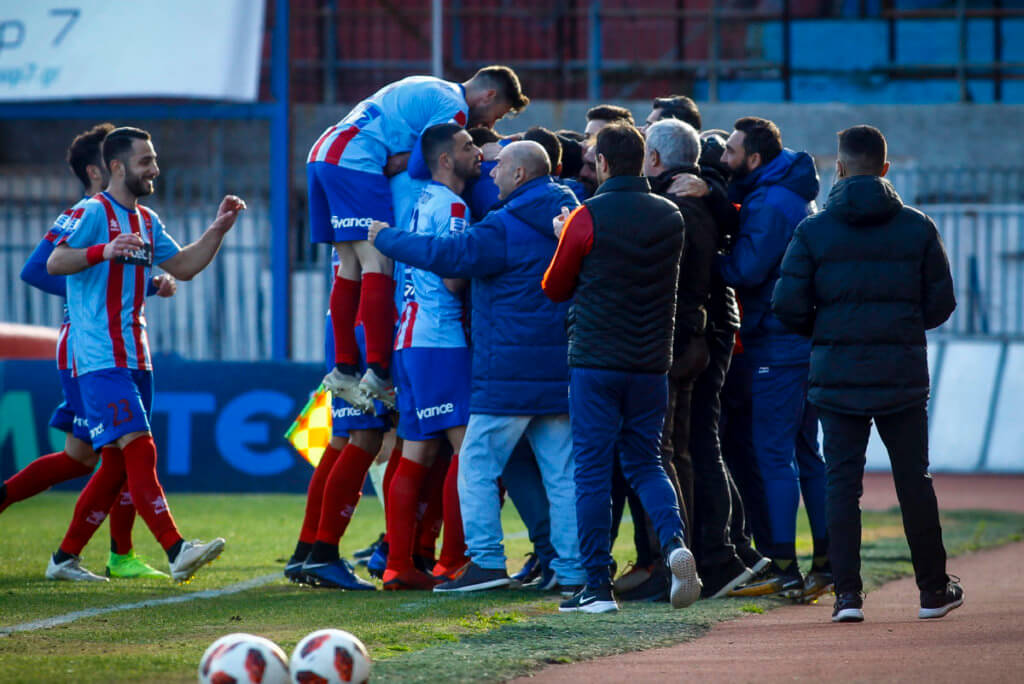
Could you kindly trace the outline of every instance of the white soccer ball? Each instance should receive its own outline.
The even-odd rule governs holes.
[[[357,637],[345,631],[336,629],[322,629],[309,634],[300,641],[293,652],[290,662],[290,672],[292,684],[361,684],[368,682],[372,663],[366,647]]]
[[[287,657],[283,650],[274,643],[266,638],[244,633],[234,633],[219,638],[204,652],[199,665],[199,684],[287,684],[289,680]]]

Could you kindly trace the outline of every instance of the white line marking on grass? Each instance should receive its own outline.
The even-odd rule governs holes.
[[[163,605],[188,602],[199,599],[211,599],[241,592],[262,586],[282,577],[280,571],[241,582],[219,589],[208,590],[159,599],[155,599],[104,607],[81,610],[36,621],[19,624],[7,627],[0,627],[0,637],[7,637],[14,633],[41,630],[71,623],[78,620],[116,612]]]

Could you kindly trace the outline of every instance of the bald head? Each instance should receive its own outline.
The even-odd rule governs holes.
[[[503,149],[498,156],[497,163],[491,174],[499,190],[499,199],[505,199],[520,186],[530,181],[550,174],[552,167],[546,151],[541,145],[533,141],[518,141],[510,144]]]

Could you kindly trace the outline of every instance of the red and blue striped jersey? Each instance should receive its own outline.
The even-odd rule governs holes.
[[[133,210],[120,205],[109,193],[100,193],[85,203],[81,216],[69,222],[57,242],[78,249],[112,241],[119,233],[128,232],[139,234],[146,246],[132,258],[105,261],[67,277],[67,304],[71,322],[70,338],[73,346],[75,369],[79,375],[111,367],[152,370],[145,316],[145,298],[152,265],[162,263],[179,252],[181,247],[166,233],[157,213],[141,205]]]

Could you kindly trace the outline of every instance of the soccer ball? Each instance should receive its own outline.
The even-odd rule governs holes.
[[[199,684],[287,684],[289,680],[288,676],[287,657],[283,650],[271,641],[262,637],[243,633],[234,633],[219,638],[206,651],[201,658],[198,675]]]
[[[290,665],[291,681],[295,684],[362,684],[368,681],[372,662],[364,645],[357,637],[345,631],[334,629],[323,629],[309,634],[300,641],[292,654]]]

